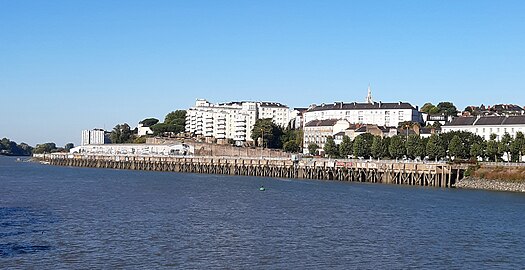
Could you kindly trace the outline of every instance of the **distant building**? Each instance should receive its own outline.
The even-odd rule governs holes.
[[[81,141],[81,145],[101,145],[107,143],[109,143],[109,138],[106,132],[102,129],[94,129],[92,130],[83,130],[82,132]]]
[[[350,127],[350,123],[346,120],[330,119],[325,120],[314,120],[306,123],[303,129],[304,139],[304,148],[305,154],[308,150],[308,145],[313,144],[317,144],[320,148],[324,148],[324,146],[328,137],[343,132]]]
[[[466,116],[489,116],[524,115],[525,111],[523,107],[513,104],[496,104],[492,106],[487,106],[483,105],[477,106],[467,106],[461,115]]]
[[[246,101],[222,103],[213,104],[204,99],[197,99],[195,106],[187,109],[186,124],[186,132],[192,133],[195,137],[201,137],[210,140],[224,141],[228,139],[233,139],[237,145],[242,145],[248,141],[253,141],[251,137],[252,130],[257,119],[271,119],[276,124],[284,128],[289,125],[291,111],[287,106],[280,103],[272,102],[262,102]]]
[[[190,145],[182,143],[178,144],[118,144],[96,145],[86,145],[80,146],[70,149],[70,153],[78,154],[101,155],[110,155],[141,156],[169,156],[194,155],[194,147]]]
[[[335,102],[331,104],[311,105],[309,109],[304,113],[304,123],[306,123],[317,120],[342,119],[346,120],[350,123],[357,124],[370,124],[380,126],[398,126],[399,123],[408,121],[421,123],[422,119],[417,107],[413,107],[410,103],[403,102],[391,103],[376,102],[372,100],[371,91],[369,87],[365,103],[352,102],[352,103]]]
[[[520,115],[518,116],[493,116],[479,117],[481,116],[473,117],[462,117],[456,118],[442,127],[442,132],[461,131],[467,131],[483,137],[485,140],[489,140],[491,134],[496,134],[498,141],[506,132],[513,137],[519,132],[525,133],[525,115]]]
[[[149,126],[147,127],[145,126],[141,123],[139,123],[137,129],[137,135],[140,136],[148,135],[153,134],[153,132]]]
[[[425,125],[436,125],[437,122],[440,125],[444,125],[448,122],[452,120],[452,117],[449,117],[443,114],[435,114],[421,113],[423,121]]]

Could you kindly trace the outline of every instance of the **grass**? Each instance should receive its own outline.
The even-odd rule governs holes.
[[[470,176],[474,178],[494,180],[499,180],[513,182],[525,182],[525,167],[505,167],[501,166],[493,167],[483,167],[477,168],[477,169],[470,172]]]

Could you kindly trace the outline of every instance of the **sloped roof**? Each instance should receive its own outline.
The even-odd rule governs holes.
[[[525,125],[525,115],[520,115],[516,116],[497,116],[475,117],[461,117],[453,119],[451,122],[446,124],[445,126],[465,126],[472,125],[476,126],[497,125]]]
[[[339,119],[328,119],[326,120],[313,120],[305,124],[305,127],[309,127],[324,126],[334,126],[338,120]]]
[[[331,104],[324,104],[313,107],[307,111],[313,111],[336,110],[358,110],[381,109],[416,109],[409,103],[404,102],[392,103],[384,103],[380,102],[368,103],[359,103],[355,102],[351,103],[336,102]]]

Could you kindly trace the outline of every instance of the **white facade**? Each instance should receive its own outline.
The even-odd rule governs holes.
[[[449,123],[443,126],[442,127],[442,132],[461,131],[471,132],[482,137],[486,140],[489,140],[491,134],[495,134],[497,136],[497,140],[501,139],[504,134],[507,133],[514,138],[517,132],[521,132],[525,134],[525,116],[519,116],[498,116],[476,117],[461,117],[454,119]]]
[[[322,104],[318,106],[312,106],[304,115],[304,124],[315,120],[344,119],[351,123],[358,124],[370,124],[380,126],[390,126],[397,127],[400,122],[408,121],[415,122],[421,122],[421,116],[419,111],[408,103],[398,102],[400,103],[384,103],[380,102],[366,103],[347,103],[338,102],[331,104]]]
[[[139,135],[137,136],[142,136],[146,135],[153,134],[153,131],[149,128],[151,127],[147,127],[143,126],[144,125],[140,123],[139,122],[137,130],[138,128],[137,134]]]
[[[187,110],[186,123],[186,132],[194,133],[197,136],[219,139],[234,139],[239,146],[246,141],[252,141],[251,134],[253,127],[257,119],[270,118],[275,123],[283,127],[287,126],[290,119],[290,111],[288,107],[279,103],[245,101],[213,104],[203,99],[198,99],[194,107]]]
[[[81,140],[81,145],[100,145],[105,143],[105,131],[102,129],[94,129],[92,130],[84,130],[82,131]]]
[[[344,131],[350,127],[350,123],[346,120],[328,119],[326,120],[320,120],[312,121],[306,124],[303,130],[304,142],[304,153],[308,153],[308,145],[313,144],[317,144],[321,149],[324,148],[326,141],[329,136],[333,136],[338,133]]]
[[[70,149],[70,153],[84,154],[89,155],[115,155],[138,156],[166,156],[189,155],[194,155],[194,150],[193,146],[185,144],[173,144],[169,145],[149,144],[107,144],[105,145],[88,145],[80,146]]]

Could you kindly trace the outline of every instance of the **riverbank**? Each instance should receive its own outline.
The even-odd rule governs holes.
[[[525,181],[517,182],[518,181],[497,180],[481,179],[477,178],[467,177],[457,182],[455,185],[456,188],[471,189],[493,190],[497,191],[518,192],[525,192]]]

